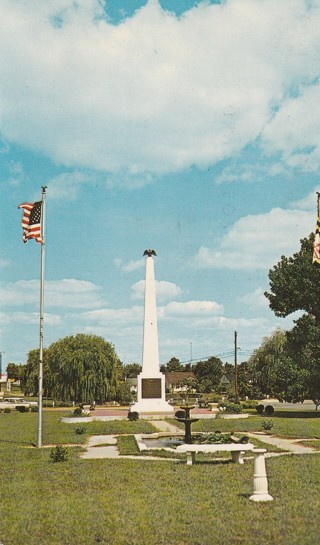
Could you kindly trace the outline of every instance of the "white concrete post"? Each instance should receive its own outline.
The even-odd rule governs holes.
[[[268,483],[266,471],[265,460],[265,455],[266,449],[255,449],[252,451],[254,455],[254,467],[253,490],[253,495],[251,495],[249,499],[256,502],[268,501],[272,501],[273,497],[268,493]]]

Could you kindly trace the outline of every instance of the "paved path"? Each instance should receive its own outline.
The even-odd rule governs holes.
[[[89,437],[89,440],[85,446],[87,450],[81,455],[82,458],[87,459],[121,458],[156,460],[164,460],[177,461],[177,459],[166,458],[162,458],[154,456],[132,456],[128,455],[122,456],[119,454],[119,450],[117,446],[117,437],[114,435],[97,435]],[[163,420],[149,422],[155,427],[157,431],[173,433],[177,432],[181,433],[181,429]]]
[[[158,420],[160,421],[153,420],[155,421],[149,422],[153,424],[159,431],[163,432],[176,433],[183,433],[183,430],[180,428],[176,426],[171,424],[164,420]]]
[[[304,439],[289,439],[265,434],[251,433],[250,432],[245,435],[254,438],[269,445],[278,447],[287,452],[283,453],[268,453],[268,456],[272,455],[291,454],[309,454],[313,453],[320,452],[311,447],[305,446],[299,443]]]
[[[167,458],[162,458],[154,456],[138,456],[128,455],[122,456],[119,454],[119,450],[117,446],[117,437],[114,435],[99,435],[95,436],[91,436],[88,442],[85,446],[87,450],[80,456],[85,459],[104,459],[111,458],[134,459],[140,460],[142,459],[147,460],[168,461],[168,460],[176,462],[180,460]]]
[[[120,456],[117,444],[117,435],[96,435],[91,437],[85,446],[87,450],[80,456],[85,459],[97,459],[116,458],[144,460],[173,461],[177,462],[177,459],[166,458],[162,458],[154,456],[128,456],[130,455]],[[279,447],[285,452],[270,452],[266,453],[266,457],[271,457],[296,454],[296,455],[316,453],[320,452],[311,447],[305,446],[299,443],[304,439],[290,439],[278,437],[261,433],[248,433],[246,435],[261,441],[267,445]],[[181,432],[181,429],[163,420],[149,422],[159,431],[172,433]]]

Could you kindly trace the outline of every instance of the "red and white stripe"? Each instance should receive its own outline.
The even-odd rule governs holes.
[[[39,243],[43,244],[41,233],[41,222],[29,225],[31,212],[33,208],[35,203],[26,203],[26,202],[19,205],[18,208],[22,208],[24,212],[23,213],[22,221],[23,235],[23,242],[26,243],[29,239],[33,238]]]

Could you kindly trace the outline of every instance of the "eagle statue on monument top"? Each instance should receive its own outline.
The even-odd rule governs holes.
[[[150,257],[153,256],[157,256],[157,255],[155,251],[156,250],[149,249],[147,250],[145,250],[143,255],[146,256]]]

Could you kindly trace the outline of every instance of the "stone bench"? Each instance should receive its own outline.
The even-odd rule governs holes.
[[[246,451],[251,451],[254,449],[254,445],[251,443],[228,443],[226,444],[184,444],[180,445],[176,448],[176,452],[181,453],[186,453],[187,457],[187,465],[191,465],[195,460],[195,454],[198,452],[210,453],[223,452],[230,452],[232,457],[232,461],[236,463],[243,464],[244,462],[243,457]]]

